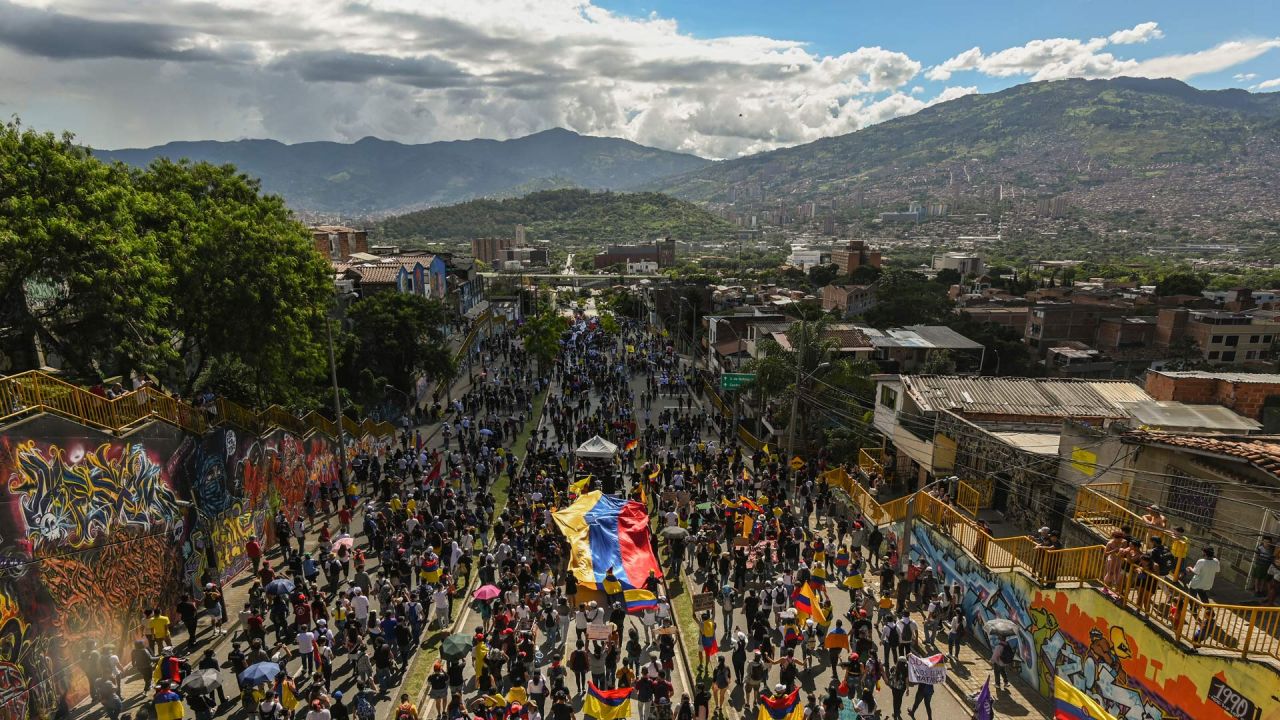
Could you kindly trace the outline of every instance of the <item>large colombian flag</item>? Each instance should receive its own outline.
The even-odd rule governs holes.
[[[598,720],[622,720],[628,717],[630,713],[630,698],[633,688],[620,688],[609,690],[603,690],[597,687],[594,683],[589,681],[587,692],[583,700],[582,711],[584,716]]]
[[[581,495],[571,506],[553,513],[553,518],[570,545],[570,569],[581,586],[600,590],[610,567],[624,589],[642,588],[651,570],[658,577],[662,577],[662,572],[649,543],[648,514],[643,504],[594,491]]]
[[[1054,720],[1117,720],[1114,716],[1103,709],[1090,697],[1075,687],[1061,676],[1055,676],[1055,709]]]

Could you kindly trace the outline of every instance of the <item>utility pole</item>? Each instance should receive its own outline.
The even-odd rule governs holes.
[[[346,488],[345,468],[347,460],[345,442],[345,434],[339,387],[337,378],[334,345],[332,333],[332,319],[325,317],[326,334],[328,343],[328,353],[332,386],[335,417],[337,427],[338,453],[338,463],[339,483],[341,487]]]

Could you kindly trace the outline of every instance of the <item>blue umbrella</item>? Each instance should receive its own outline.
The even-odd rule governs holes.
[[[266,594],[274,596],[279,595],[287,595],[293,592],[295,588],[294,583],[287,579],[279,578],[272,581],[266,585],[265,590]]]
[[[264,661],[255,664],[249,667],[238,676],[241,685],[246,686],[253,686],[274,681],[281,671],[280,666],[276,663]]]

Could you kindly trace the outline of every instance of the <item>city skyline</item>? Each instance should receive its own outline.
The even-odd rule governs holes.
[[[842,134],[972,92],[990,92],[1031,80],[1114,76],[1174,77],[1208,89],[1280,90],[1280,38],[1256,30],[1280,25],[1280,10],[1260,2],[1226,2],[1208,17],[1190,2],[1109,4],[1090,2],[1020,13],[1006,3],[922,3],[907,17],[895,6],[813,2],[785,8],[765,3],[541,2],[432,3],[429,11],[408,0],[285,2],[144,0],[126,5],[98,0],[0,0],[0,112],[43,130],[70,130],[87,144],[105,148],[155,145],[174,140],[268,138],[289,142],[377,137],[411,143],[484,137],[506,139],[558,127],[714,158],[733,157]]]

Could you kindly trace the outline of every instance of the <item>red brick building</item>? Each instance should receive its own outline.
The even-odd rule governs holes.
[[[365,231],[343,226],[325,225],[318,225],[310,228],[317,252],[332,261],[343,262],[348,261],[353,253],[369,253],[367,235]]]
[[[831,262],[839,268],[841,274],[849,274],[861,266],[869,265],[877,268],[881,266],[881,253],[877,251],[872,251],[863,240],[851,240],[845,247],[833,249],[831,256]]]
[[[1226,372],[1149,370],[1146,376],[1145,391],[1157,400],[1173,400],[1191,404],[1212,404],[1224,406],[1239,414],[1263,422],[1265,432],[1271,433],[1280,430],[1280,374]]]

